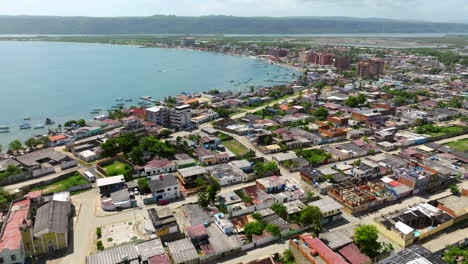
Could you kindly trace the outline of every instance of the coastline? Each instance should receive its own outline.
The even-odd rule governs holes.
[[[63,124],[66,120],[79,119],[91,120],[96,115],[90,115],[88,111],[80,111],[89,107],[101,107],[106,110],[105,104],[110,103],[105,101],[93,106],[89,106],[84,103],[77,107],[72,111],[65,115],[60,112],[52,112],[48,115],[48,111],[42,111],[45,109],[39,109],[31,121],[28,121],[31,125],[44,123],[45,115],[55,121],[57,124],[50,127],[55,128],[59,124]],[[12,140],[18,139],[23,142],[29,138],[38,135],[47,135],[47,129],[38,129],[22,130],[18,129],[18,125],[24,121],[13,119],[5,119],[0,122],[0,125],[7,125],[11,127],[11,132],[0,135],[0,143],[6,147]],[[202,91],[199,86],[199,91],[195,90],[186,91],[190,93],[205,92],[214,89],[238,91],[243,92],[249,86],[242,84],[237,88],[223,82],[216,85],[205,86]],[[134,103],[125,103],[125,109],[134,105],[140,107],[136,104],[135,99],[143,95],[151,95],[158,100],[163,100],[164,96],[175,96],[184,91],[182,90],[169,89],[170,94],[163,96],[159,94],[155,96],[143,91],[141,94],[135,93],[133,97]],[[141,47],[141,45],[132,45],[107,43],[85,42],[51,41],[23,41],[26,42],[44,42],[64,43],[68,44],[72,43],[87,44],[105,44],[119,46],[126,46]],[[259,76],[251,83],[252,85],[266,87],[275,85],[277,84],[264,82],[269,78],[265,74]],[[230,54],[210,51],[209,53],[226,55],[234,57],[239,57],[253,59],[257,60],[257,58],[238,54]],[[289,70],[289,79],[283,80],[285,85],[292,83],[295,79]],[[177,50],[203,51],[203,50],[184,48],[170,48]],[[265,65],[269,65],[268,61],[262,60],[258,60]],[[244,80],[242,76],[238,79],[233,78],[232,80],[240,81]],[[288,68],[283,65],[275,64],[273,66],[279,66],[282,68]],[[273,68],[268,68],[267,72],[273,73]],[[101,114],[107,114],[107,111],[102,111]],[[19,117],[23,116],[23,113],[18,113]],[[15,42],[15,40],[8,40],[7,42]],[[253,76],[258,76],[252,71]],[[185,87],[185,84],[181,84],[181,86]],[[157,48],[166,48],[164,47],[154,47]],[[120,96],[126,97],[124,94]],[[31,112],[27,115],[31,116]]]

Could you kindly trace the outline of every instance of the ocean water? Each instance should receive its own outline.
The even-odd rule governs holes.
[[[100,44],[58,43],[54,42],[28,42],[0,41],[0,126],[10,126],[11,133],[0,133],[0,143],[5,151],[9,142],[16,139],[24,140],[32,136],[46,133],[46,129],[19,130],[19,124],[27,122],[32,126],[43,124],[47,117],[59,123],[72,119],[89,119],[98,114],[90,114],[91,109],[102,108],[104,113],[117,103],[116,98],[132,99],[132,102],[125,102],[126,106],[137,105],[140,96],[151,96],[156,99],[176,95],[182,92],[199,92],[213,89],[226,90],[245,90],[251,85],[260,86],[269,86],[293,80],[295,71],[253,59],[228,55],[188,50],[145,48]],[[28,121],[24,121],[24,118],[32,118]]]

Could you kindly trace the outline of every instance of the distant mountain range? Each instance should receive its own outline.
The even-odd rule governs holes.
[[[386,19],[372,18],[326,17],[284,17],[280,18],[266,17],[205,16],[199,17],[189,17],[156,15],[149,17],[75,17],[41,16],[0,16],[0,34],[303,34],[326,33],[445,33],[468,32],[468,24],[458,23],[439,23],[412,21],[402,21]]]

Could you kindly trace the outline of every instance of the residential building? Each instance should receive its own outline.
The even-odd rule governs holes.
[[[341,219],[342,210],[343,206],[331,198],[325,197],[325,198],[312,202],[307,205],[311,206],[315,206],[319,208],[321,213],[321,222],[322,224],[326,224],[331,223],[340,219]]]
[[[25,258],[30,256],[25,256],[25,250],[23,245],[21,232],[20,227],[22,223],[30,219],[29,208],[30,210],[31,200],[23,198],[23,199],[13,202],[3,224],[0,235],[0,263],[2,262],[5,264],[22,264],[25,262]]]
[[[306,234],[304,235],[300,235],[297,239],[289,240],[289,247],[294,257],[294,259],[297,264],[314,264],[318,263],[341,264],[348,264],[348,262],[339,254],[335,252],[324,243],[318,238],[314,237],[310,234]]]
[[[377,59],[370,59],[372,60],[358,62],[356,65],[356,73],[358,77],[374,77],[380,75],[384,73],[384,69],[385,63],[383,60]]]
[[[164,126],[168,126],[168,111],[167,107],[163,106],[153,106],[155,107],[147,108],[146,111],[146,120],[154,124]]]
[[[148,185],[155,200],[160,201],[165,200],[165,201],[179,198],[181,196],[179,183],[176,176],[172,174],[164,174],[166,175],[161,175],[153,177],[148,181]]]
[[[349,68],[350,64],[350,61],[348,56],[335,56],[334,61],[334,66],[339,69],[345,69]]]
[[[191,127],[192,123],[191,122],[191,109],[190,105],[180,105],[182,106],[177,106],[169,110],[169,118],[170,126],[175,128],[178,129],[183,129],[189,127]]]
[[[415,244],[396,253],[376,263],[379,264],[389,264],[410,263],[420,263],[443,264],[447,263],[427,249],[422,246]]]
[[[194,47],[195,45],[195,39],[190,37],[185,37],[187,38],[181,38],[180,41],[180,46],[183,47]]]
[[[117,176],[102,178],[97,179],[96,182],[100,192],[101,196],[110,196],[111,193],[125,188],[125,179],[123,175],[118,175],[120,176]]]
[[[233,225],[226,216],[222,213],[219,213],[214,215],[214,222],[224,234],[231,234],[233,231]]]
[[[276,193],[285,191],[286,185],[284,181],[280,177],[276,176],[269,176],[271,177],[262,178],[257,180],[256,183],[257,187],[261,190],[267,193]]]
[[[174,172],[177,170],[176,165],[171,161],[167,159],[154,159],[141,166],[135,166],[134,171],[134,176],[141,177],[155,175]]]
[[[150,220],[156,236],[163,242],[168,242],[177,240],[184,237],[184,234],[180,230],[179,226],[175,217],[170,209],[166,207],[158,210],[158,211],[154,208],[147,209],[148,215]]]
[[[380,166],[377,164],[366,159],[365,159],[361,161],[360,165],[352,169],[352,174],[351,176],[358,179],[368,179],[380,176]]]

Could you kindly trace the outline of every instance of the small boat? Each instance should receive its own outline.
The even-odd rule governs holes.
[[[129,99],[125,99],[125,102],[130,102],[134,100],[130,98]]]
[[[23,123],[25,124],[22,124],[18,127],[21,129],[30,129],[31,127],[31,125],[27,123]]]
[[[7,126],[0,126],[0,130],[7,130],[10,128]]]
[[[124,106],[124,103],[119,103],[116,105],[120,106]]]
[[[96,108],[91,111],[101,111],[103,109],[101,108]]]
[[[101,111],[93,110],[89,112],[91,113],[89,114],[97,114]]]
[[[117,98],[116,101],[123,101],[123,98],[121,97],[119,98]]]
[[[31,120],[31,117],[25,117],[24,120]]]
[[[0,130],[0,133],[8,133],[11,131],[7,130]]]
[[[41,129],[45,128],[45,125],[39,124],[40,125],[36,125],[35,124],[34,129]]]

